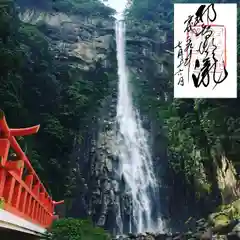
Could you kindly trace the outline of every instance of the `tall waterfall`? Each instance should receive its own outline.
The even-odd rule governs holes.
[[[154,172],[150,151],[148,145],[148,140],[146,131],[143,128],[139,114],[133,105],[131,91],[128,76],[128,72],[125,60],[125,22],[122,20],[116,22],[116,38],[117,50],[118,72],[119,81],[118,86],[117,116],[116,119],[118,128],[117,131],[117,154],[119,161],[119,172],[126,185],[125,192],[131,199],[131,217],[129,221],[128,231],[138,233],[148,231],[163,231],[163,222],[160,217],[157,207],[160,203],[157,182]],[[121,216],[119,216],[118,221],[121,229],[122,227]]]

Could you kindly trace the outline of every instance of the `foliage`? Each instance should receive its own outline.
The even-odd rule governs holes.
[[[65,218],[67,219],[63,219],[55,221],[50,231],[51,237],[52,240],[108,240],[110,239],[109,234],[102,229],[97,227],[96,226],[95,228],[91,222],[92,221],[69,218]]]
[[[151,116],[158,124],[162,126],[160,135],[167,137],[167,146],[169,164],[176,174],[181,174],[189,184],[189,189],[197,189],[196,194],[197,196],[200,189],[207,194],[214,191],[217,187],[216,178],[216,166],[220,164],[219,160],[221,155],[224,155],[234,162],[235,166],[239,166],[239,160],[240,138],[239,134],[240,124],[240,113],[236,110],[239,103],[239,99],[197,99],[193,100],[187,99],[173,99],[173,59],[171,55],[173,43],[173,2],[169,1],[160,0],[132,0],[130,8],[126,12],[128,23],[128,28],[132,29],[127,33],[131,39],[138,32],[137,37],[139,41],[137,52],[132,45],[128,47],[128,60],[133,72],[133,80],[139,92],[137,95],[142,113]],[[196,2],[183,0],[174,2]],[[159,66],[162,66],[162,71],[159,71]],[[240,22],[239,17],[238,20],[238,29]],[[240,44],[238,36],[238,46]],[[227,1],[217,1],[220,2],[229,2]],[[238,16],[240,12],[238,7]]]
[[[88,17],[93,16],[97,16],[108,17],[114,14],[115,12],[113,9],[106,7],[103,3],[98,0],[58,0],[53,2],[53,7],[56,11],[60,11],[67,12],[73,14],[81,14],[81,16],[85,16]]]
[[[70,170],[70,161],[69,156],[72,151],[74,142],[80,144],[84,134],[87,130],[86,125],[91,124],[97,119],[98,111],[101,101],[105,96],[109,90],[108,86],[109,78],[100,62],[96,62],[96,68],[86,72],[76,69],[70,58],[68,61],[63,61],[64,55],[60,50],[52,50],[50,41],[46,34],[48,30],[48,25],[35,26],[21,22],[18,17],[15,6],[14,1],[0,1],[0,49],[0,106],[5,112],[10,127],[26,127],[37,124],[41,125],[40,130],[37,136],[23,138],[20,144],[24,148],[40,178],[51,191],[54,198],[62,198],[67,191],[69,184],[66,180]],[[97,1],[85,1],[75,0],[70,3],[87,4],[86,8],[97,6],[94,12],[104,17],[111,12],[102,5]],[[80,9],[84,11],[84,4]],[[48,4],[53,2],[47,1]]]

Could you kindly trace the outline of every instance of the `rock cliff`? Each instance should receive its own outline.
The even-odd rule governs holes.
[[[55,58],[64,62],[70,63],[71,68],[75,68],[87,73],[94,70],[98,71],[100,65],[101,70],[112,76],[112,81],[108,83],[109,94],[104,96],[98,109],[91,113],[87,116],[88,122],[86,126],[80,126],[85,132],[81,143],[75,141],[69,163],[71,167],[67,180],[69,187],[66,192],[66,203],[64,207],[58,209],[60,215],[84,218],[91,217],[97,225],[105,227],[115,233],[118,229],[118,217],[120,214],[119,209],[121,198],[120,179],[115,171],[117,162],[114,158],[114,148],[113,144],[114,135],[117,82],[114,31],[114,19],[112,16],[113,11],[111,10],[109,15],[91,13],[84,12],[86,6],[83,4],[78,7],[76,12],[69,12],[67,8],[60,11],[48,6],[47,4],[39,6],[31,2],[17,1],[19,8],[19,17],[21,21],[27,24],[34,25],[44,34],[49,44],[51,50],[55,52]],[[96,1],[97,7],[100,2]]]
[[[19,13],[20,20],[26,23],[37,25],[40,30],[46,35],[50,44],[52,50],[56,50],[56,58],[61,58],[66,61],[72,61],[75,66],[76,67],[86,71],[90,70],[92,68],[96,67],[96,62],[101,61],[106,68],[110,61],[107,61],[107,57],[113,45],[113,34],[114,18],[105,19],[100,17],[90,17],[82,16],[79,14],[72,15],[62,12],[49,11],[45,12],[43,10],[35,8],[26,8],[26,5]]]
[[[173,73],[172,64],[173,34],[171,30],[173,17],[172,6],[168,1],[157,2],[153,1],[145,7],[146,2],[140,7],[134,2],[127,15],[127,57],[130,74],[130,79],[134,87],[134,101],[140,110],[144,126],[150,133],[154,165],[158,175],[162,212],[170,220],[170,225],[177,229],[184,228],[184,221],[191,215],[195,216],[207,214],[212,207],[216,205],[214,197],[219,194],[219,199],[227,203],[235,198],[239,197],[239,191],[235,167],[230,159],[223,154],[219,157],[213,156],[212,152],[221,153],[213,148],[205,149],[206,142],[211,143],[207,138],[208,130],[205,125],[208,118],[206,112],[200,114],[196,109],[198,105],[197,100],[192,103],[173,101],[172,77]],[[35,25],[43,34],[49,44],[50,50],[55,52],[55,58],[64,63],[68,63],[71,68],[80,69],[82,75],[87,74],[92,71],[97,71],[95,76],[104,80],[106,75],[112,80],[107,83],[107,90],[97,108],[88,112],[81,130],[84,134],[79,144],[77,132],[75,135],[72,153],[68,164],[71,166],[67,179],[69,187],[65,193],[67,203],[63,215],[83,218],[92,217],[95,223],[116,233],[120,224],[120,209],[124,209],[126,221],[128,217],[130,202],[122,193],[124,182],[117,173],[118,159],[114,156],[115,115],[117,84],[117,70],[115,52],[114,25],[113,11],[106,8],[97,1],[83,1],[76,6],[72,6],[70,1],[60,1],[54,4],[47,1],[35,4],[31,1],[18,0],[20,20],[28,25]],[[199,121],[200,127],[191,132],[187,127],[193,121]],[[91,85],[93,90],[97,81]],[[184,119],[191,119],[186,124]],[[190,111],[190,116],[185,116]],[[210,174],[212,169],[215,174]],[[218,191],[214,191],[213,185]]]

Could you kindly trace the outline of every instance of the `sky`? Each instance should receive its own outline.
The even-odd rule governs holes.
[[[113,8],[119,13],[124,11],[127,1],[128,0],[106,0],[108,1],[104,1],[104,3],[112,8]]]

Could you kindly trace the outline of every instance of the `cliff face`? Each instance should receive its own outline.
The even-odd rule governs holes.
[[[237,169],[239,165],[237,136],[234,126],[237,130],[239,117],[234,114],[232,110],[237,101],[206,100],[198,99],[193,100],[173,99],[173,4],[168,1],[162,0],[140,1],[132,0],[130,8],[126,11],[127,29],[127,51],[128,65],[131,71],[131,79],[135,89],[135,98],[142,115],[148,119],[147,127],[152,139],[152,148],[153,158],[161,180],[160,189],[164,214],[170,219],[171,225],[178,229],[184,226],[183,222],[187,220],[189,216],[197,217],[206,215],[214,209],[219,203],[228,203],[239,197],[239,173]]]
[[[41,31],[49,45],[49,51],[53,52],[56,60],[66,65],[71,69],[79,72],[79,81],[87,81],[82,79],[93,75],[97,79],[88,79],[94,82],[90,86],[90,91],[94,90],[98,94],[99,88],[101,99],[98,97],[92,108],[88,108],[84,114],[84,119],[79,116],[79,128],[73,134],[73,138],[70,156],[65,159],[64,165],[61,165],[61,159],[57,160],[59,169],[51,170],[49,163],[45,164],[46,168],[52,174],[46,178],[52,179],[50,186],[53,189],[58,189],[58,196],[65,196],[66,202],[64,207],[59,207],[60,215],[83,218],[88,217],[92,217],[95,223],[111,230],[117,229],[116,219],[118,214],[120,201],[119,197],[120,191],[118,183],[119,179],[113,179],[118,175],[114,171],[116,162],[111,148],[114,137],[114,122],[116,102],[116,86],[117,82],[116,71],[116,65],[114,35],[114,20],[111,14],[104,14],[105,7],[99,5],[99,1],[91,2],[92,6],[96,12],[89,11],[84,2],[73,11],[64,10],[62,7],[60,12],[49,6],[47,1],[40,4],[35,4],[31,1],[17,1],[20,20],[28,26],[32,25]],[[59,184],[56,180],[56,172],[66,171],[62,181],[65,186],[56,186]],[[100,84],[102,80],[105,84]],[[66,170],[62,169],[66,165]]]
[[[111,18],[107,19],[103,19],[100,17],[87,17],[79,15],[70,15],[62,12],[48,11],[46,12],[40,9],[32,8],[25,8],[22,10],[20,9],[19,17],[21,21],[31,24],[39,26],[39,28],[47,37],[50,44],[51,50],[56,51],[56,58],[61,58],[66,61],[72,61],[75,66],[76,67],[86,71],[96,67],[96,62],[101,61],[106,69],[109,65],[109,61],[107,61],[107,57],[111,48],[113,40],[113,28],[114,20]]]
[[[96,224],[107,228],[114,232],[118,230],[120,210],[119,206],[124,209],[126,220],[128,216],[130,203],[122,190],[124,184],[117,171],[118,161],[114,155],[115,123],[115,115],[117,88],[117,70],[115,52],[114,29],[114,20],[109,11],[98,5],[88,6],[85,0],[73,9],[63,2],[56,6],[49,6],[49,1],[34,4],[32,1],[25,1],[19,0],[19,19],[27,25],[35,25],[44,36],[49,45],[49,51],[53,51],[55,60],[68,67],[62,68],[58,76],[63,76],[60,81],[65,82],[65,74],[71,75],[77,69],[76,82],[80,84],[79,88],[72,88],[71,82],[67,83],[71,88],[62,89],[70,94],[65,97],[71,100],[71,111],[65,113],[67,102],[62,102],[61,112],[56,114],[56,118],[65,117],[59,121],[70,134],[67,151],[65,142],[50,152],[62,150],[59,156],[54,153],[46,156],[45,170],[49,168],[46,179],[50,182],[50,188],[57,189],[52,193],[59,197],[66,196],[66,205],[62,215],[84,218],[90,216]],[[196,111],[198,101],[183,101],[173,100],[173,81],[172,54],[173,44],[172,19],[173,15],[172,6],[168,1],[144,1],[140,5],[134,0],[127,15],[127,56],[131,81],[134,87],[134,101],[140,110],[144,126],[151,134],[151,147],[155,169],[158,173],[162,213],[170,220],[170,224],[178,229],[182,227],[189,216],[197,216],[208,212],[216,194],[225,202],[229,201],[239,196],[235,167],[231,158],[225,155],[215,147],[208,148],[205,144],[211,145],[211,133],[214,129],[209,130],[206,126],[208,118],[208,107],[201,103],[201,111]],[[88,100],[84,97],[76,96],[70,99],[73,93],[77,93],[82,89],[86,90],[87,94],[91,91],[100,94]],[[192,121],[196,121],[200,124],[194,130],[191,126]],[[49,134],[41,139],[44,145]],[[83,108],[77,108],[79,103],[83,103]],[[213,151],[218,153],[221,157],[214,156]],[[58,130],[57,137],[62,136]],[[59,175],[58,181],[54,175]],[[210,173],[214,169],[214,176]],[[217,187],[217,194],[213,189]],[[212,118],[212,123],[217,119]],[[72,130],[72,125],[77,126]],[[72,72],[68,73],[69,67]]]
[[[120,198],[123,197],[121,186],[121,179],[118,173],[118,161],[114,155],[115,125],[115,109],[116,105],[114,96],[110,95],[104,99],[97,123],[89,126],[88,132],[85,136],[82,144],[76,146],[72,157],[74,165],[78,166],[77,170],[74,174],[78,180],[81,175],[81,179],[76,181],[76,186],[72,196],[70,198],[71,205],[67,211],[67,215],[81,218],[88,217],[92,217],[93,221],[98,225],[106,228],[114,233],[119,232],[119,226],[120,206],[124,200]]]
[[[120,180],[115,169],[117,169],[117,162],[113,154],[114,128],[116,101],[116,91],[117,86],[115,50],[113,52],[114,42],[114,22],[113,18],[104,19],[100,16],[96,17],[87,17],[80,14],[73,15],[60,12],[51,12],[36,8],[23,6],[20,10],[19,18],[24,22],[37,25],[46,36],[50,44],[52,50],[56,53],[55,57],[64,61],[70,62],[72,67],[77,68],[85,72],[98,68],[98,63],[101,62],[101,68],[114,76],[112,81],[108,83],[108,88],[111,89],[110,93],[105,95],[98,108],[93,112],[90,111],[86,125],[80,128],[85,128],[81,143],[75,142],[70,159],[70,169],[67,178],[67,182],[70,187],[66,193],[66,204],[65,209],[61,213],[66,216],[85,218],[90,216],[96,224],[116,232],[118,227],[117,218],[120,213],[119,211],[121,190],[119,184]]]

